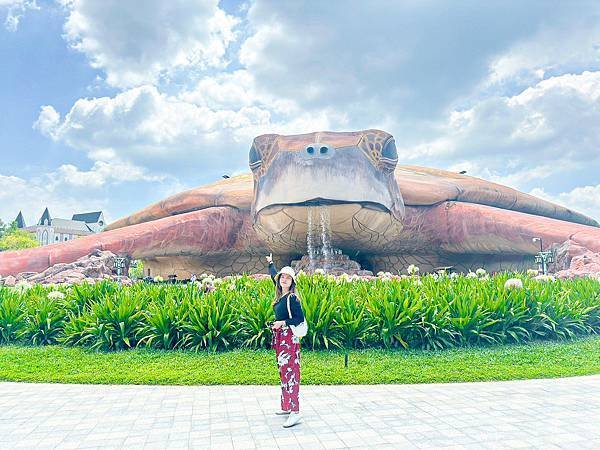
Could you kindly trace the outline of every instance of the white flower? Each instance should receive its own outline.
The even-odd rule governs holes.
[[[539,272],[538,271],[537,269],[528,269],[526,273],[527,273],[527,276],[532,277],[533,277],[537,276]]]
[[[482,268],[478,268],[475,272],[475,273],[478,277],[482,277],[486,275],[487,274],[486,270]]]
[[[413,275],[417,274],[420,270],[416,265],[412,264],[410,264],[407,268],[407,272],[411,275]]]
[[[324,269],[320,268],[316,268],[318,269],[315,269],[314,274],[317,275],[324,275],[325,273]]]
[[[14,287],[15,290],[21,293],[23,293],[32,288],[33,286],[25,280],[23,280],[18,282],[17,282]]]
[[[466,274],[466,278],[477,278],[477,274],[473,272],[469,271],[467,275]]]
[[[382,277],[386,274],[382,271],[379,271],[377,274],[377,277]]]
[[[161,276],[155,276],[153,279],[154,282],[160,282],[164,281],[163,277]]]
[[[47,294],[47,298],[50,299],[61,299],[61,300],[65,298],[65,294],[59,291],[52,291]]]
[[[340,275],[337,280],[338,283],[344,283],[349,282],[351,281],[351,277],[346,273],[344,273]]]
[[[523,287],[523,283],[521,279],[515,278],[509,278],[504,284],[504,289],[522,289]]]
[[[453,279],[453,280],[458,278],[460,276],[455,272],[454,272],[449,275],[450,280],[451,279]]]
[[[554,276],[550,275],[542,275],[544,274],[534,277],[534,279],[543,282],[552,282],[556,281],[556,278]]]

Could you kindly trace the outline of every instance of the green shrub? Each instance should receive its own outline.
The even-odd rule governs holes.
[[[204,349],[212,351],[226,350],[232,347],[237,331],[235,324],[235,308],[232,300],[233,294],[229,294],[223,291],[217,291],[204,294],[192,294],[183,298],[183,307],[185,311],[186,317],[182,324],[182,336],[177,345],[182,348],[198,351]],[[188,291],[194,290],[191,287]]]
[[[26,316],[26,322],[23,336],[31,343],[35,345],[45,345],[58,343],[59,339],[64,327],[65,319],[65,311],[64,307],[59,300],[45,296],[31,298],[27,305]]]
[[[337,306],[332,291],[335,287],[335,282],[330,281],[325,277],[321,275],[314,276],[302,276],[298,277],[298,285],[303,311],[306,319],[309,326],[307,335],[302,339],[302,344],[312,349],[330,348],[330,346],[339,346],[334,319]]]
[[[137,343],[137,330],[142,326],[144,302],[142,298],[134,295],[130,291],[123,289],[112,294],[107,294],[102,298],[93,302],[90,306],[89,312],[83,315],[86,326],[81,341],[87,343],[91,348],[101,350],[121,350],[135,347]]]
[[[246,277],[243,277],[234,283],[231,283],[225,288],[233,290],[237,293],[237,299],[239,319],[238,325],[239,329],[238,337],[242,346],[250,348],[271,348],[272,332],[268,324],[274,320],[274,314],[272,304],[274,297],[274,290],[272,280],[264,280],[260,282],[254,282]]]
[[[25,323],[24,301],[18,293],[12,290],[0,288],[0,343],[5,344],[12,343],[18,340],[21,336],[25,327]]]
[[[533,340],[562,340],[600,333],[600,281],[588,279],[542,282],[517,274],[506,273],[483,279],[427,275],[402,278],[349,281],[320,275],[297,277],[302,306],[310,328],[308,334],[302,341],[303,348],[317,349],[378,347],[433,350],[463,346],[529,342]],[[272,334],[267,324],[274,319],[272,305],[274,290],[271,280],[257,280],[243,276],[203,284],[182,285],[137,283],[126,288],[109,281],[56,288],[41,286],[0,287],[0,345],[20,341],[37,345],[60,343],[106,350],[119,350],[142,346],[160,349],[178,349],[219,351],[242,347],[257,349],[270,347]],[[515,276],[523,280],[523,289],[504,289],[504,281]]]

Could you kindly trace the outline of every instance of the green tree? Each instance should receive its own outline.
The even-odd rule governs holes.
[[[130,265],[128,274],[131,279],[139,279],[143,278],[144,270],[144,265],[142,261],[140,260],[136,260],[138,261],[132,261]]]
[[[3,225],[2,233],[0,239],[0,251],[13,250],[17,250],[36,247],[39,246],[37,239],[27,231],[16,228],[16,222],[12,222],[10,226]]]
[[[0,239],[4,234],[8,226],[8,225],[3,222],[1,218],[0,221]]]

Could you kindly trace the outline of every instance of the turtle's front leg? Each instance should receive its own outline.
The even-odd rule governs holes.
[[[445,202],[429,210],[424,220],[430,228],[436,228],[440,241],[440,250],[452,253],[479,254],[531,255],[539,251],[539,241],[535,242],[532,238],[542,238],[544,250],[569,240],[594,252],[600,252],[600,228],[576,223],[482,205],[459,202]]]
[[[0,276],[15,275],[22,272],[40,272],[57,263],[70,263],[97,250],[108,250],[116,254],[138,259],[178,258],[189,257],[197,259],[214,260],[224,255],[248,256],[256,253],[257,259],[268,250],[253,230],[248,213],[231,207],[214,207],[117,229],[58,244],[50,245],[33,249],[0,253]]]
[[[583,247],[593,252],[600,252],[600,228],[576,223],[482,205],[459,202],[445,202],[435,206],[422,208],[419,217],[423,235],[435,236],[430,247],[438,257],[437,267],[448,266],[458,271],[474,270],[479,267],[484,267],[489,271],[522,270],[536,267],[533,256],[540,251],[540,238],[544,250],[560,245],[568,241],[578,247]]]

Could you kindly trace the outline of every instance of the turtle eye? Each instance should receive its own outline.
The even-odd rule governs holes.
[[[394,139],[392,138],[387,141],[384,146],[381,152],[381,156],[387,159],[391,161],[389,162],[393,162],[397,161],[398,157],[397,150],[396,148]]]
[[[262,159],[260,154],[254,145],[253,145],[250,150],[249,155],[249,165],[251,170],[253,171],[257,169],[261,166],[262,163]]]

